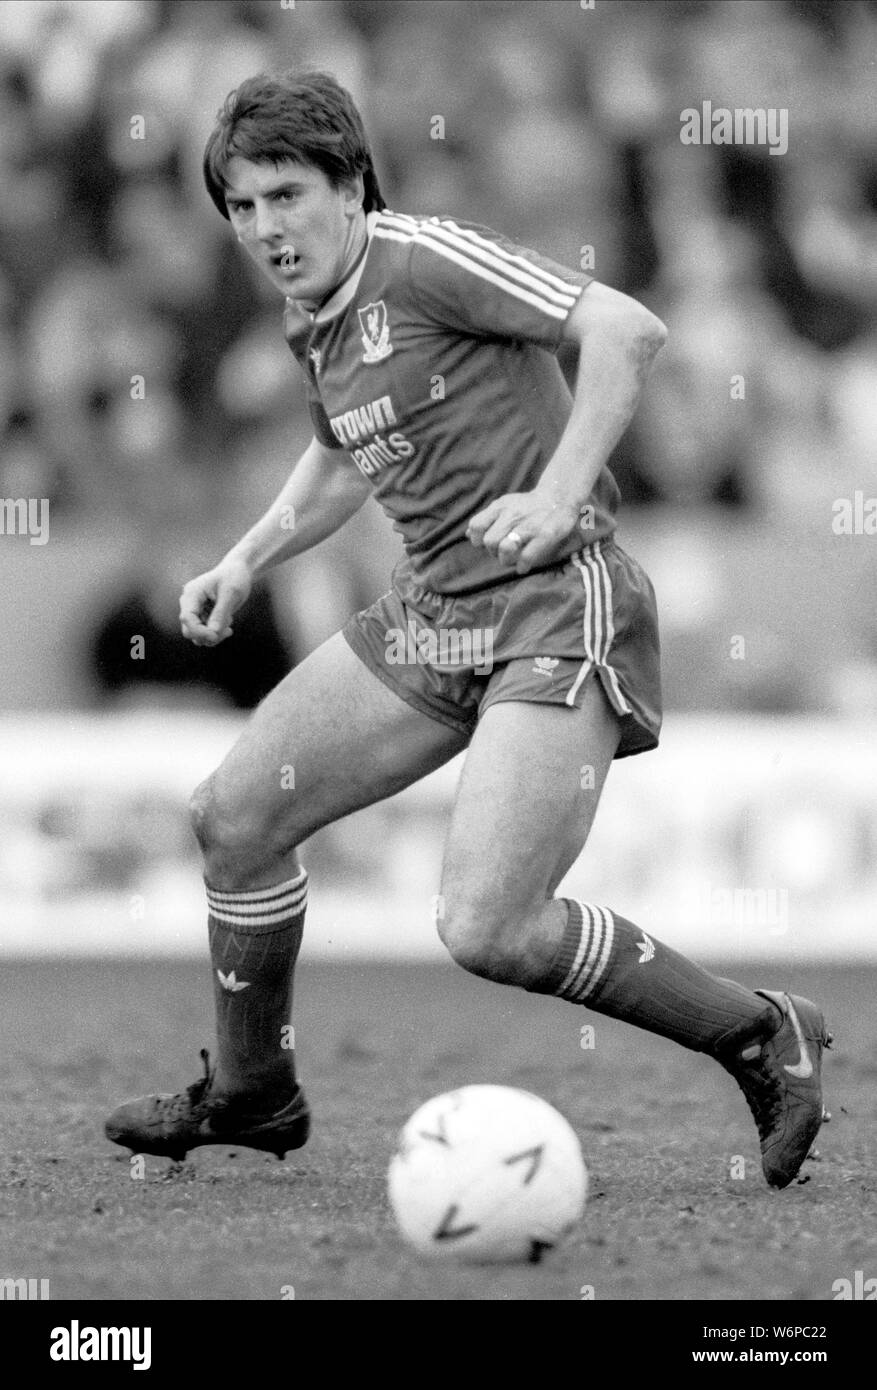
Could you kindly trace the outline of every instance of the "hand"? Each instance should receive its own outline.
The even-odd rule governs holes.
[[[482,545],[502,563],[514,566],[517,574],[526,574],[534,565],[543,561],[579,526],[579,510],[571,504],[555,502],[537,490],[531,492],[507,494],[495,500],[470,519],[466,535],[474,546]],[[515,543],[514,532],[520,537],[520,542]],[[513,533],[513,540],[509,542],[509,533]]]
[[[232,634],[231,618],[248,597],[252,589],[253,575],[245,561],[226,557],[217,566],[186,584],[182,592],[180,602],[180,618],[182,634],[198,646],[216,646]]]

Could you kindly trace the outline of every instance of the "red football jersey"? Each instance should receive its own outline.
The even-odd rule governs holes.
[[[370,218],[370,242],[353,296],[341,311],[321,322],[288,300],[284,325],[288,343],[305,373],[315,435],[326,446],[347,450],[354,464],[373,484],[375,495],[404,541],[411,580],[434,592],[456,595],[509,579],[512,570],[466,540],[469,519],[503,493],[532,491],[550,460],[569,417],[572,398],[555,357],[566,318],[591,277],[570,270],[483,227],[449,218],[413,216],[386,211]],[[583,545],[613,533],[619,493],[610,471],[603,468],[588,503],[587,528],[570,536],[542,566],[554,564]]]

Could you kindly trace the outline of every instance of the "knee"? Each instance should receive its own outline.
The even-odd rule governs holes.
[[[436,918],[439,937],[454,961],[467,971],[483,978],[500,982],[517,983],[522,961],[521,953],[516,946],[517,937],[509,922],[499,922],[485,910],[461,901],[451,904],[447,899],[439,897]]]
[[[221,839],[221,821],[219,805],[212,779],[208,779],[199,785],[192,794],[189,804],[190,818],[192,828],[199,846],[205,853],[219,846]]]
[[[207,880],[215,885],[237,887],[237,880],[262,867],[270,856],[267,838],[248,812],[225,801],[218,792],[213,778],[209,778],[195,790],[190,800],[191,825],[203,856]]]

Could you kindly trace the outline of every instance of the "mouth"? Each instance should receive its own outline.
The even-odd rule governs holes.
[[[301,257],[294,253],[290,254],[290,248],[286,247],[268,257],[273,268],[283,274],[289,274],[296,270],[300,263]]]

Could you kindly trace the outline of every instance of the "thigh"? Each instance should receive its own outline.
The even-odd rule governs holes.
[[[597,679],[589,678],[580,708],[512,701],[496,703],[487,709],[473,735],[457,794],[444,859],[442,893],[449,906],[465,904],[468,911],[512,922],[549,899],[585,844],[620,735],[620,724]]]
[[[246,822],[253,834],[265,834],[277,849],[292,847],[322,826],[399,791],[456,755],[466,744],[466,738],[408,705],[372,674],[338,632],[294,668],[255,710],[242,734],[211,780],[211,792],[225,817]]]

